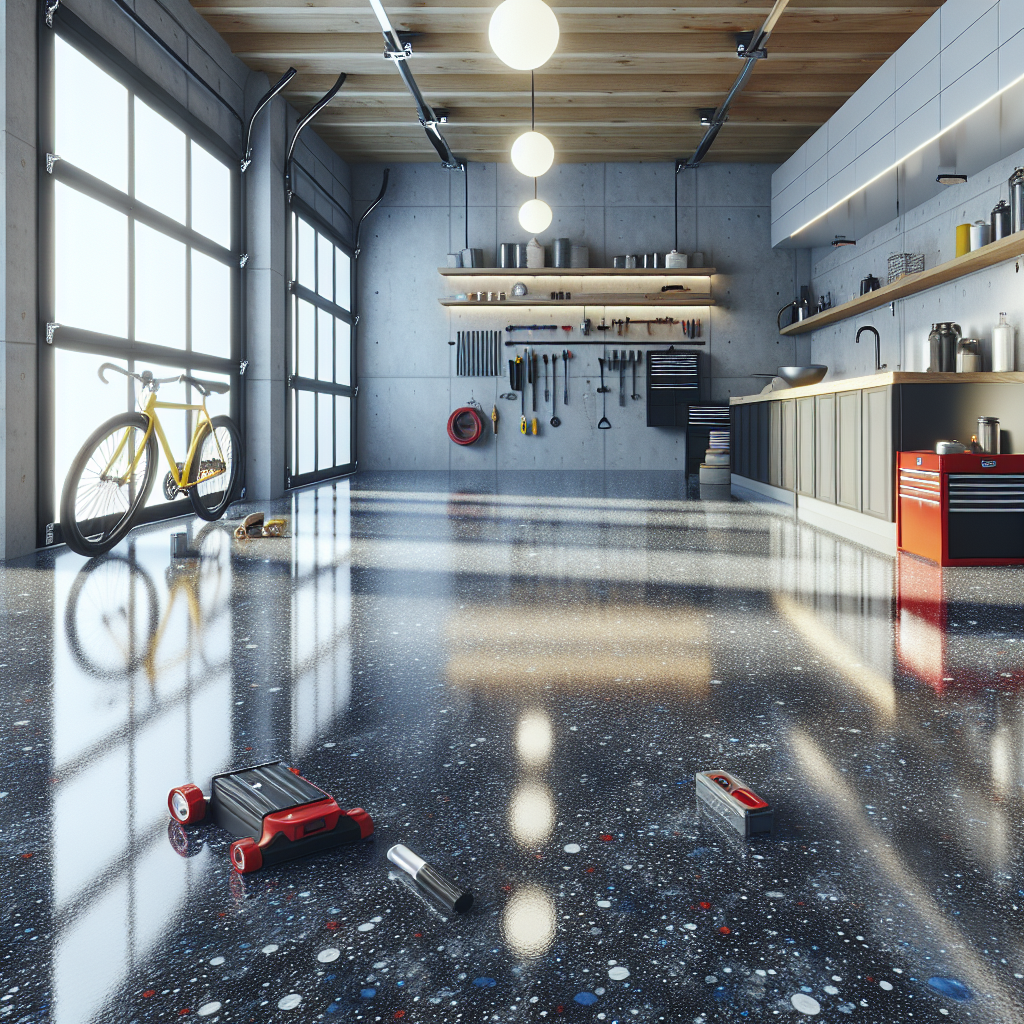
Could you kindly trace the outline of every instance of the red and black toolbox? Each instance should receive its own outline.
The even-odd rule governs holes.
[[[991,455],[970,453],[941,455],[928,451],[897,452],[897,549],[921,556],[943,566],[1024,565],[1024,455],[1010,454]]]
[[[279,760],[214,775],[208,801],[198,786],[187,784],[173,789],[168,796],[168,807],[173,817],[183,826],[198,823],[209,813],[213,822],[240,839],[230,845],[230,857],[235,870],[244,874],[280,862],[356,842],[372,834],[374,825],[368,813],[361,808],[342,810],[334,798],[314,785]]]

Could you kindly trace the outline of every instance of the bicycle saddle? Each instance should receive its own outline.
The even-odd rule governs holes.
[[[196,389],[204,396],[211,393],[223,394],[229,391],[230,387],[228,383],[199,379],[183,373],[179,378],[181,382],[188,384]]]

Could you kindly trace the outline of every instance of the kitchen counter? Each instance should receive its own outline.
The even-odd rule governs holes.
[[[976,432],[978,416],[996,416],[1000,421],[1002,453],[1024,451],[1024,373],[938,373],[882,372],[731,399],[732,481],[734,493],[742,497],[754,492],[792,506],[798,517],[890,554],[895,554],[895,452],[932,449],[939,439],[957,439],[968,443]]]
[[[734,405],[788,399],[896,384],[953,384],[976,383],[1024,383],[1024,372],[983,372],[961,373],[907,372],[889,372],[883,371],[871,375],[853,378],[824,380],[817,384],[796,388],[785,388],[769,393],[735,397],[730,398],[730,405]]]

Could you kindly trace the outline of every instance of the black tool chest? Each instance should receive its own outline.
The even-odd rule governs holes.
[[[688,408],[700,400],[700,370],[699,353],[678,351],[671,347],[664,351],[652,351],[647,353],[647,427],[686,427],[688,422]]]

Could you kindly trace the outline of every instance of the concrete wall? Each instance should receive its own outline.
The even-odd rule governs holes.
[[[519,404],[498,399],[508,388],[507,375],[497,378],[455,378],[454,350],[448,344],[469,312],[440,306],[437,299],[455,289],[436,272],[448,252],[462,248],[464,237],[464,177],[432,163],[394,165],[386,200],[364,225],[359,270],[359,469],[681,469],[684,464],[683,431],[647,428],[644,400],[617,406],[617,380],[607,408],[613,429],[598,432],[598,347],[577,347],[571,364],[570,403],[557,429],[549,427],[550,409],[541,415],[542,437],[524,439],[519,432]],[[748,377],[751,372],[772,372],[807,348],[776,334],[775,313],[810,275],[805,253],[770,249],[770,165],[710,164],[679,176],[679,249],[701,252],[719,270],[712,284],[717,302],[704,326],[710,372],[704,397],[717,401],[759,390],[764,382]],[[567,236],[590,247],[590,266],[610,266],[614,254],[673,249],[673,165],[667,162],[558,165],[539,181],[539,195],[552,205],[555,219],[540,241]],[[518,223],[518,207],[533,194],[533,184],[507,164],[469,165],[469,245],[482,248],[491,266],[500,242],[529,240]],[[488,413],[496,403],[501,417],[497,439],[488,431],[478,444],[463,448],[450,443],[444,426],[451,411],[472,398]],[[364,210],[379,191],[383,164],[353,166],[353,187],[357,212]],[[495,329],[517,320],[506,311],[475,311],[471,329]],[[637,329],[629,337],[611,337],[606,348],[649,346]],[[578,324],[583,310],[566,306],[546,321]]]
[[[772,193],[773,245],[784,241],[795,231],[910,154],[1024,74],[1024,4],[1019,0],[947,0],[774,174]]]
[[[36,52],[36,4],[31,0],[6,0],[0,7],[0,179],[3,197],[0,207],[0,451],[0,559],[33,549],[35,541],[36,447],[36,180],[37,156],[35,56]]]
[[[4,201],[0,210],[0,423],[0,558],[14,557],[34,549],[36,529],[36,346],[37,342],[36,255],[36,185],[38,169],[36,109],[38,3],[34,0],[8,0],[0,6],[0,149]],[[247,398],[247,480],[249,497],[265,498],[280,494],[284,488],[285,330],[285,206],[283,194],[283,161],[287,140],[298,116],[280,98],[263,114],[254,131],[254,160],[246,175],[248,223],[248,371],[244,379]],[[232,55],[226,43],[185,0],[127,0],[142,20],[244,117],[270,85],[265,75],[252,71]],[[239,121],[108,0],[66,0],[62,3],[133,64],[240,153],[243,144]],[[339,210],[300,173],[296,192],[323,215],[345,239],[351,235],[351,183],[347,164],[307,128],[294,155],[343,209]]]
[[[932,323],[948,320],[961,324],[965,336],[983,340],[984,369],[990,369],[992,331],[1002,310],[1016,327],[1016,369],[1024,369],[1024,259],[1007,262],[895,302],[895,317],[887,306],[801,336],[811,338],[811,360],[830,366],[829,378],[853,377],[874,372],[873,338],[865,334],[860,345],[853,343],[858,327],[869,323],[881,333],[881,360],[890,369],[925,370],[924,353]],[[955,257],[955,225],[988,218],[999,198],[1008,199],[1007,180],[1015,167],[1024,164],[1024,150],[1009,159],[999,162],[962,185],[947,187],[938,197],[910,211],[857,242],[856,247],[824,248],[812,250],[812,294],[816,296],[831,291],[834,302],[845,301],[859,293],[859,281],[870,273],[885,282],[888,255],[895,252],[923,253],[928,269]]]

